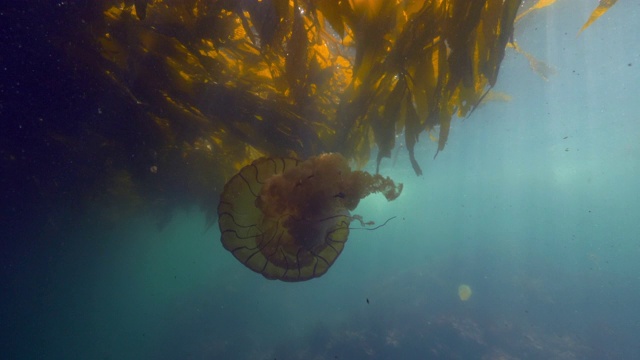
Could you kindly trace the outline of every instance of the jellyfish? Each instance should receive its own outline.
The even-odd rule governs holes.
[[[471,287],[465,284],[461,284],[458,288],[458,295],[461,301],[466,301],[471,297],[472,293]]]
[[[361,199],[374,192],[380,192],[390,201],[398,197],[402,189],[402,184],[396,185],[391,179],[361,171],[352,171],[344,157],[336,153],[327,153],[302,161],[290,158],[262,158],[243,168],[226,183],[218,208],[218,218],[223,246],[235,256],[245,266],[269,279],[277,279],[285,281],[303,281],[322,276],[342,252],[349,235],[349,226],[353,220],[361,220],[360,216],[351,214]]]

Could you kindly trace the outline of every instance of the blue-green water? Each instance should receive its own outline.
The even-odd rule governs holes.
[[[394,166],[386,159],[380,171],[405,184],[403,195],[392,203],[374,195],[361,202],[356,212],[378,223],[397,217],[376,231],[353,230],[344,252],[325,276],[301,284],[269,281],[247,269],[221,247],[217,225],[207,230],[204,215],[195,210],[181,212],[161,231],[152,217],[137,213],[107,228],[89,221],[66,227],[50,238],[5,256],[4,269],[8,280],[4,281],[2,357],[10,359],[363,359],[631,359],[640,357],[637,335],[640,331],[640,197],[640,100],[640,27],[640,4],[623,0],[579,37],[575,35],[595,4],[578,9],[562,2],[516,30],[516,40],[527,51],[557,69],[547,82],[530,70],[527,59],[508,49],[496,90],[510,95],[510,102],[488,102],[466,120],[455,120],[446,150],[432,160],[436,145],[424,134],[415,153],[426,174],[416,178],[403,151]],[[459,300],[458,285],[468,284],[474,292],[467,302]]]

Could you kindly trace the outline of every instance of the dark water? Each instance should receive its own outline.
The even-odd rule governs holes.
[[[632,1],[622,1],[578,38],[576,32],[595,5],[557,4],[553,9],[536,15],[537,25],[515,36],[522,47],[557,70],[546,82],[532,71],[526,58],[508,50],[497,88],[511,97],[509,102],[491,102],[478,109],[469,120],[455,121],[447,148],[433,161],[436,145],[423,135],[416,154],[426,174],[416,178],[404,154],[380,171],[405,184],[404,194],[392,204],[375,195],[363,201],[355,212],[379,223],[394,215],[395,219],[376,231],[354,230],[342,255],[325,276],[302,284],[269,281],[243,267],[220,245],[217,227],[207,229],[204,215],[194,209],[181,212],[161,231],[152,217],[138,213],[106,226],[90,214],[70,222],[52,223],[49,213],[63,214],[69,210],[52,203],[34,210],[31,223],[14,224],[11,219],[2,218],[1,358],[13,359],[449,359],[640,359],[637,336],[640,332],[640,191],[640,121],[640,47],[640,5]],[[459,300],[458,285],[467,284],[474,291],[467,301]]]

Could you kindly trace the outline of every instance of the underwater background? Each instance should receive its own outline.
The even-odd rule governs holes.
[[[536,25],[515,36],[520,45],[556,70],[546,81],[530,69],[528,59],[508,48],[495,90],[508,94],[510,101],[483,104],[469,119],[454,119],[446,150],[433,159],[437,145],[424,133],[414,151],[425,175],[416,177],[404,152],[381,164],[380,172],[405,185],[402,195],[392,203],[375,194],[361,201],[355,212],[377,223],[396,217],[378,230],[353,230],[343,253],[325,276],[300,283],[270,281],[246,268],[221,246],[218,225],[208,226],[204,214],[194,208],[181,211],[160,230],[150,214],[132,214],[114,224],[99,223],[92,214],[71,223],[40,225],[47,212],[64,213],[67,209],[50,206],[33,215],[33,227],[2,218],[1,358],[11,359],[493,359],[639,359],[640,303],[640,100],[640,3],[622,0],[586,31],[575,36],[595,4],[576,9],[559,1],[551,10],[535,14]],[[457,289],[464,283],[473,291],[464,302]]]

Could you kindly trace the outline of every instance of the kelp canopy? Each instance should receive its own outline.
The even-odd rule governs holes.
[[[501,61],[511,37],[521,0],[261,0],[129,0],[76,2],[39,5],[47,17],[33,16],[37,1],[5,13],[15,24],[5,28],[16,32],[22,28],[41,29],[41,34],[29,33],[29,42],[38,44],[28,56],[16,57],[14,69],[29,68],[35,78],[30,97],[49,96],[51,101],[4,111],[32,130],[33,160],[25,156],[26,144],[3,135],[2,171],[9,174],[33,166],[38,158],[44,172],[24,176],[40,194],[61,193],[68,197],[149,205],[163,212],[179,205],[201,204],[215,220],[215,208],[222,185],[244,166],[261,156],[303,158],[336,151],[362,167],[376,148],[378,166],[401,139],[417,175],[423,172],[414,155],[414,145],[423,131],[438,131],[438,152],[446,146],[452,116],[467,117],[497,81]],[[35,54],[34,66],[20,64]],[[18,38],[16,48],[29,47]],[[77,178],[69,181],[69,165]],[[7,35],[7,47],[15,40]],[[606,10],[614,1],[605,1]]]
[[[374,143],[378,148],[378,162],[389,155],[395,144],[396,134],[402,133],[415,171],[420,174],[421,170],[412,153],[420,132],[439,126],[438,151],[445,147],[452,115],[466,116],[489,87],[495,84],[505,47],[513,32],[513,24],[520,0],[456,1],[337,1],[273,0],[268,1],[195,1],[124,4],[117,2],[103,9],[103,18],[96,21],[89,41],[95,44],[96,53],[82,55],[93,63],[101,63],[101,72],[135,103],[152,105],[146,115],[164,135],[166,143],[184,140],[192,144],[196,139],[211,146],[212,157],[224,153],[223,167],[244,165],[258,154],[304,158],[324,152],[339,152],[361,164],[367,163]]]

